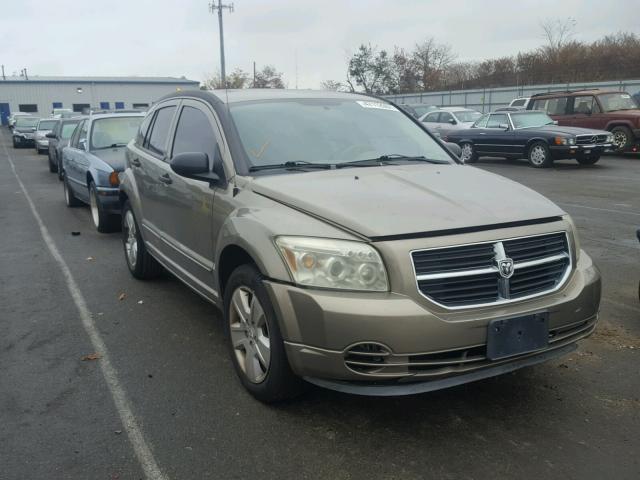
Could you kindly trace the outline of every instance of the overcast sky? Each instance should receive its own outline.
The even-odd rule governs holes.
[[[317,88],[324,79],[344,80],[348,56],[363,42],[392,50],[394,45],[410,48],[417,42],[432,36],[440,42],[451,44],[460,60],[476,60],[511,54],[537,47],[542,41],[539,21],[552,15],[557,18],[573,17],[576,21],[576,39],[588,41],[619,31],[638,32],[638,0],[453,0],[448,2],[427,0],[316,0],[234,0],[235,12],[225,11],[225,41],[228,73],[236,67],[251,71],[253,60],[259,67],[270,63],[283,73],[288,88],[296,88],[296,57],[298,88]],[[30,75],[118,75],[184,76],[199,81],[219,69],[218,17],[209,13],[207,0],[3,0],[0,9],[0,61],[9,75],[27,66]]]

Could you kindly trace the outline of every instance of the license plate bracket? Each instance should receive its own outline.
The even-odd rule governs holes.
[[[496,360],[508,357],[531,352],[545,348],[548,344],[548,320],[549,316],[548,312],[541,312],[532,314],[504,319],[494,319],[489,324],[487,334],[487,357],[491,360]]]

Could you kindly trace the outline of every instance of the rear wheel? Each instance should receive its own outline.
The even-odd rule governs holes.
[[[59,158],[57,153],[55,154],[56,160],[58,176],[58,178],[61,182],[63,179],[63,172],[61,159]]]
[[[543,142],[539,141],[535,142],[530,146],[527,157],[530,165],[536,168],[547,168],[551,166],[553,162],[548,145]]]
[[[109,233],[115,231],[120,225],[120,220],[119,215],[111,214],[105,210],[100,199],[94,182],[90,182],[89,187],[89,202],[92,219],[97,231],[101,233]]]
[[[58,172],[58,168],[57,163],[54,163],[51,156],[51,152],[49,150],[48,155],[48,160],[49,170],[51,173],[55,173]]]
[[[138,226],[132,209],[128,199],[123,206],[122,215],[122,234],[123,244],[126,262],[130,272],[135,278],[145,280],[158,277],[162,271],[162,267],[152,255],[147,251],[138,228]]]
[[[74,194],[69,185],[67,177],[63,174],[63,186],[65,198],[66,205],[71,208],[81,206],[82,202],[76,198]]]
[[[612,129],[611,132],[614,138],[613,144],[618,152],[622,151],[626,148],[630,146],[632,142],[632,134],[630,129],[623,126],[619,126]]]
[[[478,156],[474,148],[473,144],[467,142],[460,144],[461,150],[461,154],[460,158],[462,162],[466,164],[469,163],[474,163],[478,161]]]
[[[600,154],[593,154],[595,155],[584,156],[576,158],[577,162],[581,165],[592,165],[596,163],[600,158]]]
[[[303,390],[303,381],[293,373],[289,365],[277,319],[268,294],[264,286],[262,276],[253,265],[243,265],[235,269],[230,277],[224,292],[224,322],[233,364],[244,387],[258,400],[269,403],[290,399],[300,394]]]

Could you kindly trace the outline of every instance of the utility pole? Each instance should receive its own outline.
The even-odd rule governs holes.
[[[215,0],[211,0],[213,1],[209,5],[209,9],[212,14],[217,10],[219,25],[220,47],[221,77],[222,83],[226,88],[225,56],[224,53],[224,44],[223,21],[223,9],[228,9],[230,13],[234,11],[234,7],[233,3],[226,5],[222,4],[221,0],[218,1],[216,6]]]

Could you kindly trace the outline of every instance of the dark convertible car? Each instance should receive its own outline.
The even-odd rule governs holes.
[[[596,163],[603,152],[613,151],[613,138],[610,132],[583,128],[558,126],[546,113],[539,111],[502,111],[483,115],[471,128],[448,133],[443,140],[460,145],[462,151],[461,158],[464,163],[475,163],[480,156],[511,158],[527,158],[531,166],[538,168],[550,167],[555,159],[576,159],[580,164],[591,165]]]

